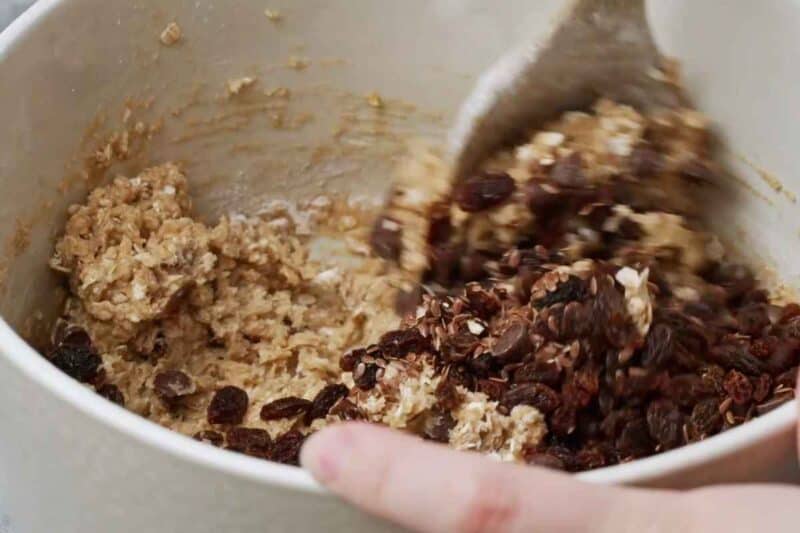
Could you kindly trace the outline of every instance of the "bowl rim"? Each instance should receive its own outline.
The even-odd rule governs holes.
[[[81,413],[143,444],[163,451],[181,460],[193,463],[199,466],[260,483],[274,484],[305,492],[319,493],[326,492],[305,470],[249,457],[244,455],[212,447],[161,426],[109,401],[102,401],[96,393],[63,373],[48,361],[0,317],[0,354],[27,378]],[[789,402],[771,412],[706,440],[628,463],[611,466],[577,474],[577,478],[588,482],[621,484],[642,483],[668,474],[672,475],[712,461],[789,430],[797,422],[798,402]],[[0,65],[13,49],[16,43],[28,34],[65,0],[38,0],[0,34]]]

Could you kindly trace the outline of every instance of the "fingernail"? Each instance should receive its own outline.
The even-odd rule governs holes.
[[[310,471],[316,480],[325,485],[335,482],[341,472],[342,464],[349,457],[352,447],[352,440],[349,435],[347,428],[334,426],[320,431],[311,436],[302,449],[300,458],[302,466]]]

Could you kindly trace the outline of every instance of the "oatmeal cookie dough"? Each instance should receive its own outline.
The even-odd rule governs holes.
[[[69,328],[86,330],[103,363],[97,379],[118,389],[128,408],[163,425],[189,435],[215,428],[206,418],[213,393],[226,384],[245,390],[249,402],[242,424],[267,430],[274,438],[292,428],[291,420],[262,421],[258,414],[262,404],[291,395],[310,399],[327,384],[340,381],[339,358],[348,348],[370,342],[397,324],[391,298],[396,284],[377,258],[356,258],[351,269],[310,259],[312,240],[307,232],[317,219],[337,226],[346,216],[347,236],[362,240],[365,228],[352,227],[356,217],[327,198],[308,203],[299,222],[278,203],[263,217],[225,216],[214,226],[203,223],[193,215],[187,181],[177,166],[167,164],[147,170],[135,178],[116,178],[110,185],[93,190],[85,204],[71,207],[64,235],[58,242],[50,266],[67,277],[71,294],[63,317]],[[165,372],[179,372],[189,381],[185,384],[157,381]],[[325,226],[319,223],[317,233],[325,234]]]

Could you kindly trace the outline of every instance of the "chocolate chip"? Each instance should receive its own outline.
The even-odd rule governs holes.
[[[528,324],[521,320],[514,320],[504,330],[494,344],[492,348],[492,355],[506,362],[510,362],[519,361],[533,350]]]
[[[377,219],[373,227],[370,239],[370,244],[374,252],[380,257],[389,260],[395,260],[399,259],[402,249],[402,228],[398,221],[388,217],[382,216]]]
[[[574,152],[568,156],[557,161],[551,170],[550,177],[554,182],[560,185],[568,187],[581,187],[587,184],[587,180],[583,168],[583,160],[580,153]]]
[[[228,385],[216,391],[207,409],[207,418],[210,424],[237,424],[241,423],[247,411],[249,400],[247,393],[240,388]]]
[[[292,396],[279,399],[268,403],[263,406],[260,412],[260,416],[262,420],[267,421],[291,418],[307,413],[312,405],[311,401],[301,398]]]
[[[108,400],[121,406],[124,406],[125,402],[124,396],[120,389],[116,385],[110,384],[106,384],[99,386],[96,390],[97,393]]]
[[[506,173],[485,172],[479,175],[468,178],[456,185],[453,193],[455,201],[460,208],[467,212],[478,212],[492,208],[501,204],[509,198],[516,188],[514,180]]]
[[[183,372],[175,370],[168,370],[157,373],[154,378],[153,385],[156,394],[165,404],[173,405],[179,400],[196,392],[196,386],[190,377]]]

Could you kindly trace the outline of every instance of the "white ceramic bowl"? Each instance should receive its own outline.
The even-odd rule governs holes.
[[[104,132],[120,127],[123,100],[155,98],[149,108],[134,110],[134,118],[152,121],[164,116],[164,127],[144,153],[114,169],[129,172],[149,163],[171,159],[184,160],[204,214],[213,217],[232,208],[255,209],[268,197],[306,195],[321,189],[375,194],[382,189],[396,142],[387,136],[373,143],[355,134],[344,135],[345,151],[313,150],[329,144],[343,109],[357,109],[363,94],[373,90],[417,105],[389,119],[389,129],[400,137],[420,133],[440,136],[477,75],[512,43],[543,31],[559,2],[520,0],[339,0],[42,0],[0,36],[0,237],[8,243],[20,226],[30,227],[29,243],[22,251],[6,245],[3,265],[8,269],[0,302],[0,497],[14,532],[345,531],[391,528],[344,505],[322,492],[305,472],[214,449],[168,431],[103,400],[60,373],[33,350],[18,333],[31,330],[29,319],[38,310],[46,321],[56,312],[55,279],[45,264],[68,204],[86,194],[80,178],[62,193],[57,185],[80,169],[81,157]],[[746,185],[732,183],[709,200],[709,217],[716,228],[752,257],[775,268],[790,285],[799,280],[797,204],[789,198],[800,186],[795,145],[800,139],[800,102],[796,58],[800,50],[800,2],[787,0],[724,1],[657,0],[649,4],[653,25],[664,49],[683,60],[687,84],[699,107],[715,119],[728,150],[721,154]],[[709,440],[658,456],[580,475],[593,482],[681,487],[735,480],[790,479],[797,475],[794,442],[795,405],[787,405],[761,418]],[[224,118],[231,105],[215,101],[228,79],[257,74],[260,88],[291,87],[295,111],[313,113],[313,121],[294,131],[274,130],[263,108]],[[170,20],[178,20],[186,36],[181,45],[167,49],[157,42],[161,30]],[[237,125],[185,139],[198,119],[212,117]],[[736,153],[778,175],[786,190],[779,193]],[[312,64],[301,73],[284,66],[291,55],[311,58]],[[285,19],[276,25],[265,18],[264,7],[282,10]]]

